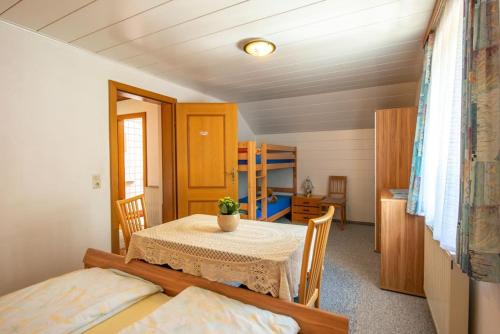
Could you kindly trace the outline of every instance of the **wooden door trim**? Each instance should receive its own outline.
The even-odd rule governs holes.
[[[147,152],[147,116],[146,112],[137,112],[139,113],[134,113],[119,115],[117,115],[117,119],[118,123],[123,120],[130,119],[142,118],[142,125],[143,147],[143,181],[144,187],[148,187],[148,175]],[[124,169],[123,170],[123,185],[120,181],[120,170],[119,171],[119,195],[120,199],[125,199],[125,185],[124,160],[123,161],[123,165],[120,156],[124,159],[124,147],[119,144],[118,146],[119,150],[118,158],[119,156],[119,169]],[[118,140],[124,140],[124,134],[120,136],[120,128],[118,131]]]
[[[110,226],[111,234],[111,249],[113,253],[119,253],[119,219],[116,210],[115,203],[118,198],[118,126],[117,104],[119,92],[128,93],[162,103],[161,114],[163,119],[164,104],[172,105],[172,118],[169,120],[173,127],[175,116],[175,106],[177,99],[150,91],[111,80],[108,80],[108,98],[109,120],[109,141],[110,173],[110,206],[111,222]],[[172,196],[174,208],[172,208],[176,213],[176,192],[174,187]],[[175,152],[172,148],[172,161],[175,168]],[[172,133],[172,144],[175,148],[175,133]],[[173,169],[173,177],[175,181],[175,169]],[[162,163],[165,161],[163,153],[162,155]],[[163,121],[162,123],[162,133],[163,131]]]
[[[177,181],[176,142],[176,128],[175,124],[176,110],[176,104],[170,104],[162,103],[161,108],[161,127],[162,131],[161,142],[162,148],[167,147],[171,149],[168,155],[167,151],[162,149],[162,166],[171,166],[171,172],[167,174],[164,168],[162,168],[162,189],[164,190],[168,188],[174,190],[170,192],[163,191],[162,198],[163,202],[162,209],[162,216],[163,222],[174,220],[178,217],[177,198]],[[164,117],[170,111],[172,117]],[[164,133],[170,133],[170,136],[165,136]]]

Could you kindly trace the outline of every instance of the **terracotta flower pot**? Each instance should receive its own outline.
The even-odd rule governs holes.
[[[240,214],[238,213],[239,214],[229,215],[223,215],[219,214],[217,218],[217,220],[218,224],[222,231],[226,232],[230,232],[236,230],[240,220]]]

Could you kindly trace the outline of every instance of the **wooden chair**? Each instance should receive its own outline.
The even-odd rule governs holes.
[[[326,214],[318,218],[310,219],[308,225],[304,248],[299,289],[299,303],[311,307],[319,308],[320,304],[320,293],[322,276],[324,268],[323,266],[327,243],[332,219],[336,208],[330,205]],[[309,258],[312,251],[312,259]],[[310,247],[314,244],[314,248]]]
[[[132,234],[143,229],[148,228],[148,221],[146,211],[145,203],[145,199],[143,194],[137,196],[122,200],[117,200],[116,203],[119,215],[121,229],[122,229],[125,245],[126,250],[128,250],[129,245]]]
[[[326,208],[330,206],[334,206],[335,208],[340,210],[341,227],[342,231],[346,222],[347,198],[346,192],[347,186],[347,176],[330,176],[329,179],[328,194],[320,203],[320,208]]]

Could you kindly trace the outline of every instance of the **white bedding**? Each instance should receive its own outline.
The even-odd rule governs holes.
[[[167,303],[161,306],[146,317],[121,331],[120,334],[170,333],[183,334],[212,333],[217,334],[233,333],[245,334],[273,333],[286,334],[297,333],[300,329],[296,321],[287,316],[280,315],[248,305],[207,290],[192,286],[186,289]]]
[[[0,298],[0,333],[81,333],[138,301],[146,297],[162,290],[159,286],[131,275],[115,270],[93,268],[72,272],[37,284],[4,296]]]

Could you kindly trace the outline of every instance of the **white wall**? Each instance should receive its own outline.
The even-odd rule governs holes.
[[[247,122],[243,117],[239,111],[238,112],[238,141],[254,141],[256,140],[256,136],[255,134],[249,126]]]
[[[500,326],[500,284],[481,282],[471,280],[470,312],[469,310],[470,319],[470,329],[471,334],[493,334],[498,333]]]
[[[255,141],[257,137],[239,111],[238,112],[238,142],[247,141]],[[238,174],[238,198],[246,197],[248,193],[248,186],[247,181],[248,183],[247,173],[242,172]]]
[[[374,129],[358,129],[356,130],[348,130],[326,131],[263,135],[258,135],[256,140],[260,143],[267,143],[297,146],[297,152],[299,192],[302,192],[301,185],[304,179],[309,175],[315,187],[313,193],[320,194],[327,194],[328,175],[347,175],[347,219],[362,222],[374,222],[374,184],[375,180],[374,171]],[[291,187],[292,177],[290,169],[280,171],[271,171],[268,178],[269,187]]]
[[[0,113],[1,117],[0,126],[0,219],[2,228],[0,235],[0,295],[61,273],[81,267],[81,261],[86,248],[91,247],[110,250],[110,216],[108,100],[108,79],[115,80],[177,98],[181,101],[215,101],[216,99],[193,90],[162,80],[126,66],[106,60],[98,56],[5,23],[0,21]],[[102,178],[102,189],[91,189],[91,174],[100,174]]]

